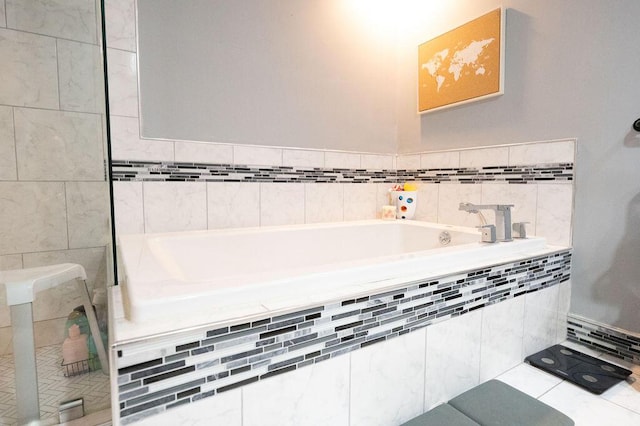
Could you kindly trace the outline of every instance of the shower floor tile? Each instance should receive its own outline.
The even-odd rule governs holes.
[[[59,345],[38,348],[36,352],[37,361],[38,383],[41,417],[41,424],[46,425],[53,425],[58,423],[58,414],[59,404],[64,401],[81,397],[84,398],[85,413],[91,413],[110,408],[110,394],[109,377],[100,371],[96,371],[72,377],[65,377],[61,365],[61,349]],[[17,425],[15,390],[15,376],[13,355],[0,356],[0,425],[7,426]]]

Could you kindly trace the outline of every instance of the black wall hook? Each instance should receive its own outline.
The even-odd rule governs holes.
[[[636,131],[640,132],[640,118],[633,123],[633,129]]]

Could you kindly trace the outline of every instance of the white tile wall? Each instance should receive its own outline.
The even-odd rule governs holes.
[[[136,51],[136,27],[135,4],[135,0],[110,0],[105,3],[105,19],[107,27],[107,47],[134,52]]]
[[[389,155],[362,154],[360,161],[361,161],[360,168],[367,169],[381,170],[382,169],[389,170],[393,169],[393,156]]]
[[[382,207],[391,203],[389,191],[391,184],[379,183],[376,189],[376,218],[380,219],[381,215]]]
[[[220,183],[207,183],[207,199],[208,229],[243,227],[260,226],[260,183],[246,183],[222,182]]]
[[[519,297],[483,308],[480,362],[480,382],[484,382],[493,378],[522,362],[523,356],[523,334],[525,297]]]
[[[426,411],[479,384],[480,366],[480,354],[482,315],[481,309],[473,312],[427,327],[426,374],[424,407]]]
[[[415,219],[418,220],[432,222],[438,222],[438,209],[439,191],[440,185],[421,182],[417,182],[418,188],[418,192],[416,202],[416,206]]]
[[[344,168],[357,169],[361,167],[361,159],[359,154],[327,151],[325,154],[325,168]]]
[[[571,291],[571,281],[568,281],[561,284],[558,293],[558,314],[557,333],[556,342],[563,342],[567,337],[567,316],[569,312],[570,307]]]
[[[161,232],[203,230],[207,229],[207,215],[206,211],[207,201],[207,190],[205,182],[144,182],[143,187],[145,232]]]
[[[418,154],[401,154],[397,156],[397,169],[436,168],[477,167],[503,165],[525,165],[555,163],[569,163],[574,161],[576,140],[572,139],[564,140],[537,142],[513,145],[486,147],[481,147],[474,149],[468,149],[447,151],[429,152]],[[420,157],[420,164],[416,157]]]
[[[104,88],[102,79],[101,54],[99,46],[65,40],[57,40],[57,44],[60,96],[60,109],[71,111],[98,113],[104,110]]]
[[[490,148],[467,150],[460,151],[460,167],[467,168],[474,167],[503,166],[509,163],[509,147],[496,147],[494,148]]]
[[[349,375],[350,361],[349,356],[342,356],[307,367],[246,386],[242,390],[243,426],[282,426],[345,425],[349,424]]]
[[[456,168],[460,167],[460,151],[448,151],[446,152],[438,152],[421,154],[421,168],[426,169],[449,168]]]
[[[423,412],[425,385],[425,328],[376,345],[355,351],[351,355],[350,426],[396,425],[401,424],[417,416]]]
[[[238,389],[219,394],[190,404],[175,408],[162,415],[162,420],[165,425],[172,425],[206,426],[215,425],[242,425],[242,390]],[[158,417],[152,416],[134,424],[137,426],[159,426]],[[194,418],[194,412],[205,414],[200,418]]]
[[[376,217],[377,206],[376,202],[377,190],[377,184],[343,184],[344,192],[344,220],[363,220],[372,219]]]
[[[558,312],[559,290],[559,285],[549,288],[525,295],[524,337],[523,342],[523,357],[531,355],[557,343]]]
[[[402,155],[397,157],[396,162],[396,168],[399,170],[406,170],[421,169],[421,158],[420,154],[413,154],[411,155]]]
[[[65,182],[66,194],[69,248],[79,248],[95,246],[104,246],[108,244],[110,239],[108,186],[106,182]]]
[[[274,148],[266,148],[251,146],[233,145],[234,164],[247,165],[269,165],[278,166],[282,165],[282,149]]]
[[[313,184],[305,184],[305,223],[332,222],[342,221],[344,217],[343,213],[344,197],[343,185],[339,184],[323,183],[315,183]]]
[[[0,104],[57,109],[59,105],[58,92],[56,50],[56,40],[48,37],[5,29],[0,29],[0,76]]]
[[[448,224],[474,227],[482,225],[477,214],[470,214],[464,211],[459,211],[459,206],[460,202],[467,202],[475,204],[481,203],[481,185],[469,184],[471,185],[457,184],[440,184],[438,198],[438,222]],[[487,222],[493,219],[487,216]]]
[[[320,168],[324,167],[324,158],[325,154],[324,151],[299,150],[283,149],[283,166],[304,167],[309,167],[311,168],[316,167]]]
[[[0,254],[9,254],[61,249],[68,249],[68,244],[64,184],[60,182],[0,182],[0,200],[4,200],[0,213]]]
[[[260,222],[261,226],[293,224],[302,224],[305,220],[305,185],[301,184],[264,183],[260,185]]]
[[[115,215],[115,225],[120,235],[144,233],[145,229],[144,224],[143,193],[143,182],[113,182],[113,192]]]
[[[137,118],[114,116],[110,116],[111,136],[111,142],[112,158],[116,160],[136,160],[159,161],[172,161],[175,159],[174,154],[174,141],[162,141],[141,139],[139,126]]]
[[[138,117],[138,101],[137,78],[137,61],[135,53],[109,48],[108,47],[107,51],[109,90],[109,98],[110,114],[115,115],[133,117]]]
[[[509,165],[525,165],[550,163],[573,162],[575,155],[575,140],[560,141],[537,143],[509,146]]]
[[[16,149],[17,154],[18,174],[21,180],[93,180],[100,181],[105,179],[101,120],[99,115],[23,108],[14,109]]]
[[[0,270],[22,269],[22,254],[14,254],[12,255],[0,255]]]
[[[349,220],[367,220],[377,218],[382,205],[387,204],[389,184],[305,184],[210,182],[205,184],[207,189],[207,202],[200,213],[206,216],[208,229],[294,224]],[[127,234],[148,232],[155,227],[147,222],[150,217],[145,203],[153,198],[146,191],[151,183],[157,188],[162,188],[164,182],[114,182],[114,194],[116,225],[119,234]],[[437,186],[425,187],[425,211],[435,212],[437,203]],[[164,196],[161,205],[171,202],[171,196]],[[179,189],[182,183],[166,182]],[[435,213],[429,213],[430,217],[435,221]],[[142,194],[144,185],[145,195],[143,200]],[[163,189],[157,189],[157,193],[161,194]],[[429,200],[436,200],[432,205]]]
[[[536,225],[536,231],[538,234],[546,237],[549,244],[554,244],[568,246],[572,245],[572,232],[573,192],[573,184],[560,184],[538,185],[538,192],[537,210]]]
[[[17,180],[17,172],[14,136],[13,119],[13,113],[12,108],[8,107],[0,106],[0,180]]]
[[[16,0],[6,0],[7,23],[9,28],[66,39],[81,41],[96,44],[96,13],[94,0],[32,0],[28,1]]]

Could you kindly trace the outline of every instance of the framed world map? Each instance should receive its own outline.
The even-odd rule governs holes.
[[[504,94],[504,51],[505,13],[503,8],[499,8],[418,46],[418,113],[432,112],[438,110]]]

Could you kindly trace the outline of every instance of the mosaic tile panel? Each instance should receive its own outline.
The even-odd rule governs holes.
[[[569,314],[567,321],[567,334],[568,339],[608,353],[614,356],[640,365],[640,337],[624,331],[590,321],[581,317]]]
[[[521,184],[546,182],[573,181],[573,163],[563,163],[525,166],[508,166],[473,168],[422,169],[412,170],[378,170],[327,168],[304,168],[284,166],[253,166],[222,164],[171,162],[132,161],[114,160],[112,166],[113,181],[175,181],[192,182],[196,181],[217,182],[265,182],[288,183],[393,183],[409,181],[417,181],[435,183],[451,182],[456,183],[478,183],[495,182]]]
[[[155,347],[152,358],[141,362],[140,353],[125,344],[117,348],[119,412],[122,424],[128,424],[179,405],[186,404],[357,350],[481,308],[567,281],[570,277],[571,250],[565,250],[546,255],[469,271],[453,275],[408,282],[386,292],[372,294],[275,316],[204,330],[186,343],[183,334],[177,333],[173,344],[158,345],[150,341],[144,343]],[[136,359],[132,366],[128,359]]]

